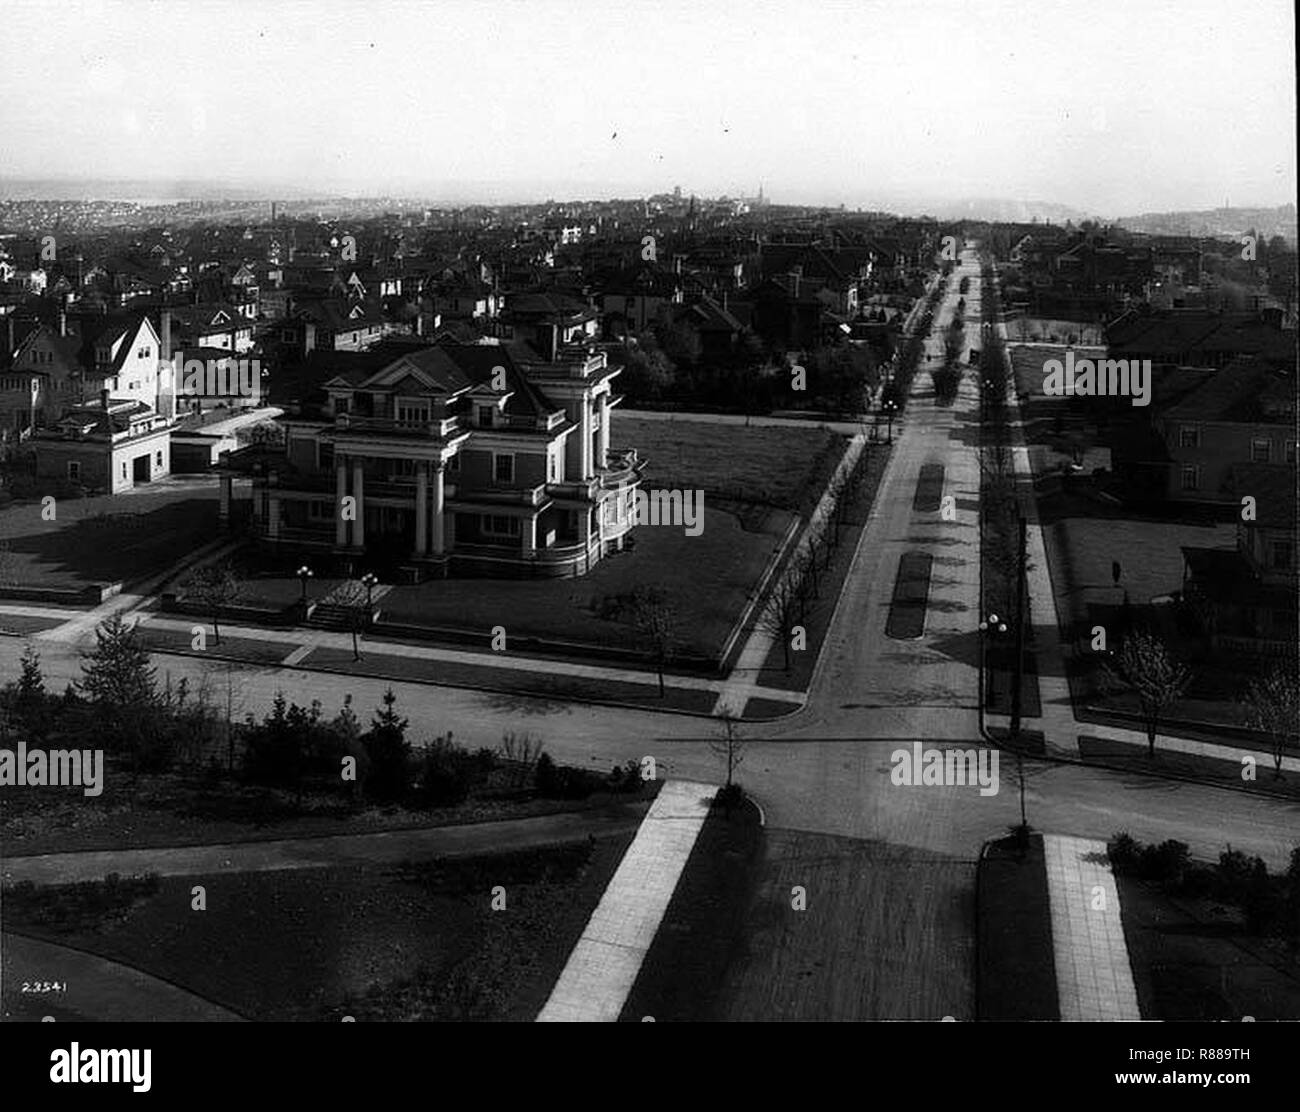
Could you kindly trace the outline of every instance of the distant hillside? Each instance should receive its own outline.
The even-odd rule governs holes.
[[[1092,214],[1056,202],[984,197],[944,197],[919,193],[890,192],[874,195],[866,206],[909,216],[930,216],[942,220],[969,220],[1010,223],[1030,223],[1034,222],[1060,224],[1070,221],[1076,223],[1096,217]]]
[[[1279,234],[1293,245],[1297,242],[1297,212],[1295,204],[1287,204],[1272,208],[1233,207],[1193,212],[1150,213],[1117,219],[1115,223],[1130,230],[1152,234],[1203,236],[1212,237],[1238,237],[1254,227],[1257,234],[1267,239]]]

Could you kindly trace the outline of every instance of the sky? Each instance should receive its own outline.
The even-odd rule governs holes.
[[[409,0],[120,0],[113,2],[6,0],[0,46],[0,177],[192,180],[320,194],[348,193],[492,202],[645,195],[677,186],[704,195],[764,193],[777,201],[871,207],[907,199],[995,198],[1054,202],[1106,217],[1157,211],[1284,203],[1296,197],[1294,13],[1290,0],[1089,0],[851,1],[613,0]]]

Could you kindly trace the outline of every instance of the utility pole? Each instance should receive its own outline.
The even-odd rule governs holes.
[[[1027,572],[1027,524],[1022,510],[1018,515],[1018,545],[1015,638],[1015,663],[1013,675],[1010,734],[1018,748],[1020,738],[1023,678],[1023,662],[1025,647],[1025,599]]]

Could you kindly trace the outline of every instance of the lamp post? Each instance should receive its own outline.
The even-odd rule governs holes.
[[[985,657],[987,653],[987,643],[984,639],[984,634],[1006,634],[1007,626],[1005,620],[995,613],[990,613],[986,617],[982,617],[978,625],[981,635],[981,641],[978,655],[979,669],[979,705],[982,710],[987,701]]]
[[[362,577],[360,581],[366,588],[367,610],[367,614],[370,615],[372,604],[373,590],[380,580],[372,573],[368,573]]]
[[[892,445],[892,423],[897,406],[893,399],[887,399],[882,406],[887,418],[887,443]]]
[[[306,565],[301,565],[297,571],[296,574],[300,581],[301,587],[301,605],[305,613],[307,605],[307,595],[308,581],[312,578],[314,574],[311,568]]]

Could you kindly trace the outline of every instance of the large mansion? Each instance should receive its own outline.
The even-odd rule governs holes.
[[[254,535],[275,548],[326,549],[346,564],[384,564],[415,580],[447,573],[558,576],[583,573],[609,552],[621,549],[634,521],[635,497],[644,464],[633,449],[610,447],[609,428],[617,370],[607,367],[604,352],[562,341],[558,329],[534,343],[429,345],[393,340],[364,353],[328,353],[319,386],[324,396],[291,408],[280,420],[284,442],[251,446],[225,456],[221,486],[222,514],[230,520],[233,478],[252,476],[250,523]]]

